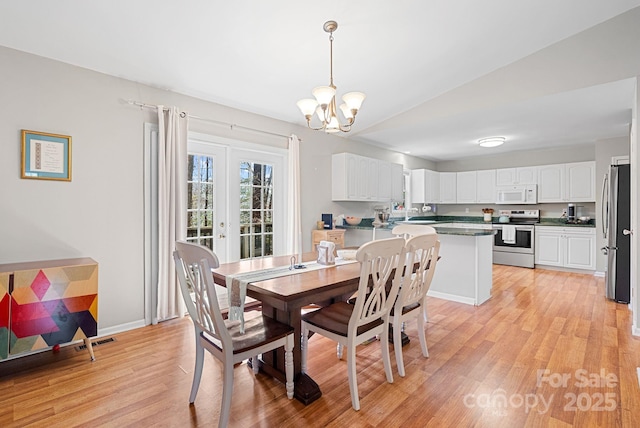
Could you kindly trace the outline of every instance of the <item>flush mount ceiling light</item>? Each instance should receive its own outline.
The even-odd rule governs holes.
[[[323,26],[324,31],[330,34],[329,38],[330,44],[330,82],[329,86],[320,86],[313,89],[312,93],[316,99],[303,99],[297,102],[297,106],[299,107],[306,119],[308,127],[314,130],[323,130],[328,133],[349,132],[357,114],[365,98],[365,94],[360,92],[354,92],[346,93],[341,99],[345,102],[340,105],[340,109],[347,123],[342,124],[338,118],[335,98],[336,92],[336,87],[333,82],[333,61],[332,57],[333,33],[339,25],[334,21],[327,21]],[[320,127],[312,127],[311,122],[314,111],[322,123]]]
[[[478,144],[483,147],[494,147],[502,145],[505,141],[505,137],[489,137],[491,138],[486,138],[478,140]]]

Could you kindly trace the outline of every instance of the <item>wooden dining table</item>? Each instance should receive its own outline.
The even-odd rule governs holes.
[[[332,266],[327,268],[310,270],[300,269],[294,274],[261,281],[251,282],[247,284],[247,296],[262,301],[262,314],[294,327],[295,344],[293,354],[295,382],[294,397],[306,405],[321,397],[320,388],[313,379],[301,371],[301,312],[303,307],[313,304],[323,305],[338,300],[343,300],[357,291],[360,274],[360,262]],[[274,256],[221,264],[213,273],[215,283],[226,287],[226,276],[277,267],[287,266],[291,265],[291,256]],[[285,378],[284,359],[283,348],[264,354],[259,362],[260,370],[284,382]],[[317,253],[303,254],[303,262],[316,260]]]

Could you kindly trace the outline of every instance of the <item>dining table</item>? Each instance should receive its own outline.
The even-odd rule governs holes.
[[[311,262],[317,259],[317,252],[302,254],[302,261],[296,259],[294,264],[291,256],[274,256],[248,259],[222,264],[212,272],[215,283],[226,287],[228,276],[288,266],[292,267],[291,274],[247,283],[246,295],[261,302],[262,314],[294,328],[294,343],[293,358],[295,382],[294,397],[304,404],[308,404],[318,399],[322,394],[318,384],[307,374],[302,372],[301,349],[301,316],[303,308],[314,304],[322,306],[340,300],[345,300],[357,291],[360,274],[360,262],[341,262],[318,269],[294,269],[293,265]],[[280,349],[263,354],[258,363],[261,371],[285,383],[284,350]]]

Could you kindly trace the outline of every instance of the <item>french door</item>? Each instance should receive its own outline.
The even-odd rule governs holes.
[[[211,248],[222,262],[280,254],[284,251],[284,205],[286,188],[284,177],[284,157],[281,155],[258,151],[239,149],[190,139],[188,147],[187,216],[187,240]]]
[[[189,140],[188,147],[187,188],[187,241],[206,246],[212,250],[222,262],[227,261],[227,247],[226,243],[227,229],[227,148],[207,143]]]

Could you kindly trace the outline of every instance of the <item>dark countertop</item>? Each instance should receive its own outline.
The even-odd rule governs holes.
[[[475,220],[466,220],[472,217],[441,216],[436,221],[435,217],[425,218],[420,218],[412,217],[412,219],[433,220],[438,222],[426,225],[433,226],[439,234],[448,235],[478,236],[493,235],[496,233],[494,230],[488,229],[441,227],[438,223],[442,224],[455,222],[464,223],[469,223],[488,224],[480,218],[475,218]],[[371,230],[374,228],[373,223],[373,218],[369,219],[363,219],[359,225],[350,225],[336,226],[337,229],[356,230]],[[376,229],[383,230],[392,230],[396,224],[404,220],[404,218],[390,218],[388,224],[383,226],[375,226]]]
[[[462,228],[440,227],[434,223],[433,226],[436,230],[439,235],[453,235],[474,236],[478,236],[495,235],[497,230],[489,229]]]
[[[434,220],[436,223],[427,224],[437,228],[439,233],[446,234],[469,235],[480,235],[493,234],[493,231],[482,229],[448,228],[438,227],[438,223],[475,223],[485,225],[490,223],[484,221],[482,216],[412,216],[410,220]],[[565,219],[561,218],[547,218],[543,217],[536,225],[541,226],[564,227],[579,227],[596,228],[595,220],[591,219],[588,223],[584,224],[566,223]],[[353,226],[351,225],[335,226],[339,229],[353,229],[370,230],[374,228],[373,223],[374,218],[364,218],[359,225]],[[386,230],[390,230],[399,222],[404,221],[404,217],[395,217],[389,219],[388,224],[383,226],[375,226],[376,229]],[[499,217],[493,217],[493,222],[497,223]],[[471,231],[475,232],[460,232],[463,231]]]

